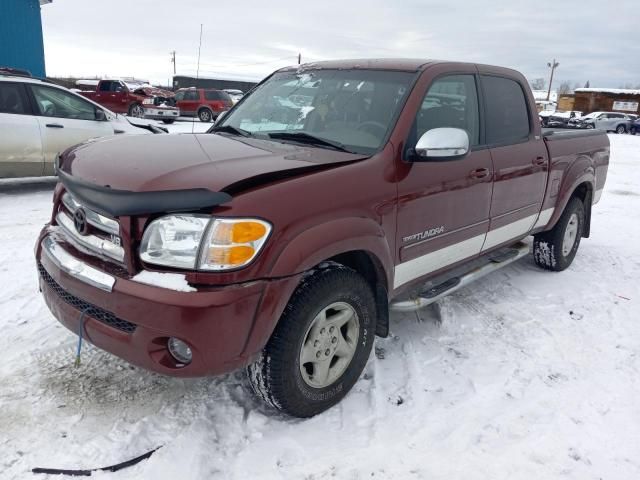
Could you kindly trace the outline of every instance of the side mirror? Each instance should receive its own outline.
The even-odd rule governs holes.
[[[422,135],[418,141],[415,148],[415,154],[412,161],[432,161],[463,158],[469,151],[469,138],[466,131],[458,128],[437,128],[429,130]]]
[[[98,109],[98,107],[95,112],[95,120],[98,121],[107,121],[107,118],[105,113],[102,109]]]

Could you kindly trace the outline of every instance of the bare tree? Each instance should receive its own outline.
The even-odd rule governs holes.
[[[590,88],[590,83],[587,79],[587,81],[584,86],[584,88]]]
[[[571,82],[569,81],[562,81],[559,86],[558,89],[558,94],[568,94],[573,93],[573,89],[571,86]]]
[[[544,90],[546,85],[546,80],[543,78],[537,78],[530,81],[533,90]]]

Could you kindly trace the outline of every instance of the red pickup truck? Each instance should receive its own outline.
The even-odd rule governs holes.
[[[174,106],[173,93],[143,84],[130,84],[121,80],[99,80],[95,91],[80,91],[79,93],[84,96],[116,113],[126,114],[133,117],[145,118],[162,121],[166,123],[172,123],[180,116],[180,110]]]
[[[35,248],[41,289],[50,310],[61,323],[99,347],[141,367],[172,376],[211,376],[246,367],[252,389],[272,406],[295,416],[310,417],[336,404],[357,381],[369,357],[375,337],[389,334],[389,311],[417,309],[529,253],[529,245],[521,241],[532,234],[533,260],[543,269],[559,272],[572,264],[582,237],[589,237],[592,205],[599,200],[605,181],[610,154],[608,138],[602,131],[541,131],[532,94],[524,77],[514,70],[483,65],[422,60],[359,60],[322,62],[282,69],[270,75],[205,134],[107,138],[69,149],[58,160],[59,183],[55,190],[51,222],[42,229]]]

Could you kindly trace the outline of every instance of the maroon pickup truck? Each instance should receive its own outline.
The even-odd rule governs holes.
[[[561,271],[572,263],[581,239],[589,236],[592,205],[599,200],[605,181],[610,154],[607,135],[598,131],[540,131],[534,100],[524,76],[512,70],[484,65],[420,60],[360,60],[323,62],[278,70],[258,85],[205,134],[105,138],[67,150],[59,158],[52,217],[39,236],[35,250],[42,293],[54,316],[65,326],[97,346],[143,368],[174,376],[216,375],[246,367],[252,389],[269,404],[294,416],[309,417],[334,405],[354,386],[368,359],[375,337],[388,335],[390,311],[418,309],[529,253],[530,245],[520,241],[533,234],[532,257],[544,270]]]

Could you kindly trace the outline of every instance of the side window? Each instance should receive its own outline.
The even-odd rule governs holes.
[[[222,96],[221,97],[220,92],[213,90],[209,90],[211,91],[205,91],[205,99],[208,100],[221,100]]]
[[[486,100],[486,132],[488,144],[507,144],[521,142],[529,136],[530,131],[529,116],[525,94],[520,84],[513,80],[501,77],[491,76],[481,76]]]
[[[26,100],[24,94],[24,92],[20,84],[17,84],[5,82],[0,82],[0,113],[19,114],[25,114],[29,113]]]
[[[180,91],[175,94],[175,99],[176,101],[180,101],[184,100],[185,91]]]
[[[86,120],[96,120],[96,110],[94,106],[73,94],[59,89],[35,85],[31,86],[36,101],[37,107],[41,116]]]
[[[468,134],[471,147],[479,144],[479,117],[478,100],[475,79],[473,75],[452,75],[436,79],[424,97],[421,108],[414,123],[415,141],[410,143],[415,144],[426,131],[436,128],[449,127],[464,129]]]
[[[197,90],[189,90],[185,92],[184,100],[197,101],[201,100],[200,99],[199,91]]]
[[[112,91],[111,90],[111,85],[115,82],[107,81],[101,81],[99,85],[99,91],[106,92]]]

